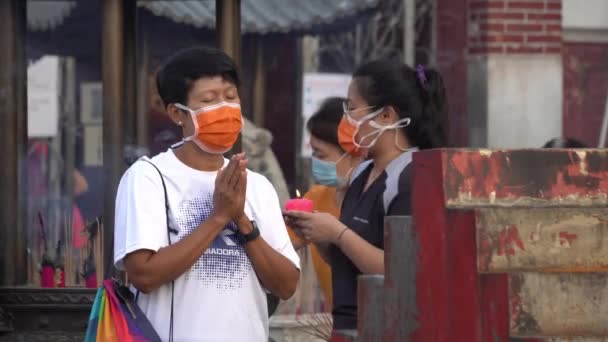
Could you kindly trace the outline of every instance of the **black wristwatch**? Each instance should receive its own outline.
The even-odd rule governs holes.
[[[245,244],[249,242],[254,240],[260,236],[260,232],[257,225],[255,221],[251,220],[253,221],[250,221],[252,225],[252,231],[248,234],[243,234],[239,231],[237,231],[236,235],[237,239],[241,244]]]

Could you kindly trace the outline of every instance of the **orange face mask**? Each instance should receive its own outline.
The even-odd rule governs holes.
[[[353,156],[357,157],[364,156],[367,152],[378,140],[384,131],[403,128],[408,126],[412,120],[409,117],[403,118],[392,124],[386,125],[381,125],[372,120],[384,111],[383,107],[364,116],[358,120],[353,119],[349,114],[346,114],[346,108],[338,127],[338,139],[339,143],[343,149]],[[357,139],[357,135],[362,124],[369,121],[369,126],[375,129],[373,131],[361,137],[359,142]]]
[[[346,115],[344,115],[341,120],[338,127],[338,141],[343,150],[350,154],[351,156],[358,157],[365,155],[365,150],[356,146],[354,142],[357,129],[357,126],[353,124],[347,119]]]
[[[183,141],[193,141],[198,147],[207,152],[214,154],[222,154],[230,150],[237,140],[242,128],[242,117],[240,105],[236,103],[220,102],[220,103],[194,110],[180,104],[176,104],[176,107],[189,112],[193,120],[194,128],[194,132],[191,136],[183,138]]]

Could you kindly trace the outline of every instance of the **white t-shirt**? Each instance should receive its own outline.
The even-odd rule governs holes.
[[[184,274],[175,280],[174,303],[174,340],[178,342],[195,341],[225,342],[241,341],[268,342],[268,318],[266,293],[259,281],[244,248],[237,240],[234,234],[238,227],[232,222],[215,239],[201,258]],[[140,160],[131,166],[122,177],[117,193],[115,219],[114,261],[118,269],[123,269],[123,259],[127,254],[142,249],[157,251],[168,244],[163,188],[159,174],[150,163]],[[204,172],[193,169],[179,161],[171,149],[150,159],[163,174],[167,189],[170,211],[170,225],[180,233],[171,236],[172,244],[186,236],[199,226],[212,212],[215,180],[217,172]],[[299,267],[299,258],[292,246],[284,223],[277,195],[270,182],[262,175],[248,171],[245,212],[249,218],[256,221],[262,237],[268,244]],[[169,335],[171,296],[170,283],[149,294],[140,294],[138,304],[163,340],[167,340]]]

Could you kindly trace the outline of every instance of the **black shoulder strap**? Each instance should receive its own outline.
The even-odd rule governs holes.
[[[171,233],[175,234],[179,234],[177,230],[170,227],[169,216],[169,204],[166,186],[162,174],[156,165],[149,160],[147,159],[142,159],[154,167],[158,173],[160,177],[163,189],[164,194],[164,198],[166,217],[166,221],[168,241],[169,245],[171,245],[171,241],[170,236]]]
[[[179,232],[175,229],[170,228],[169,213],[169,204],[166,186],[162,174],[156,165],[147,159],[141,159],[147,162],[155,168],[158,173],[160,177],[163,188],[166,218],[167,235],[168,239],[168,244],[171,245],[171,233],[176,234]],[[169,341],[173,342],[173,332],[174,310],[174,279],[171,283],[171,301],[170,320],[169,337]],[[136,301],[139,295],[139,291],[137,291]]]

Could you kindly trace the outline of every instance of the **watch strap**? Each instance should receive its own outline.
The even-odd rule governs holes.
[[[240,243],[245,244],[254,240],[260,236],[260,232],[259,230],[256,222],[252,220],[253,221],[250,221],[252,225],[252,231],[248,234],[243,234],[239,231],[238,233],[237,231],[237,239],[238,239]]]

